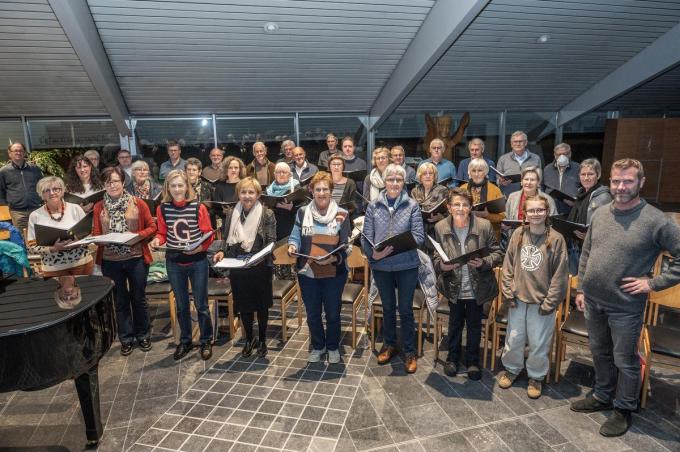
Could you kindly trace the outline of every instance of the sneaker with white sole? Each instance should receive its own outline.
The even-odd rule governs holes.
[[[308,360],[309,363],[316,363],[320,361],[321,361],[321,357],[326,353],[326,349],[325,348],[321,350],[316,350],[314,349],[310,352]]]
[[[328,362],[331,364],[336,364],[340,363],[340,354],[339,350],[329,350],[328,353]]]

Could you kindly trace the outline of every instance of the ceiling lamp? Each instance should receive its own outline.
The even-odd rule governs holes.
[[[275,33],[279,30],[279,26],[277,23],[273,22],[269,22],[264,25],[264,31],[267,33]]]
[[[537,42],[542,44],[548,42],[551,36],[548,34],[543,34],[538,37]]]

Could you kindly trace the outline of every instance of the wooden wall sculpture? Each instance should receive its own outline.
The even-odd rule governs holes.
[[[470,122],[470,117],[469,112],[465,112],[462,117],[459,126],[453,135],[449,135],[453,119],[451,115],[439,116],[433,117],[426,113],[425,120],[427,129],[423,145],[423,152],[426,157],[429,157],[429,144],[433,139],[438,138],[444,142],[445,146],[444,157],[449,160],[453,161],[453,153],[455,145],[461,141]]]

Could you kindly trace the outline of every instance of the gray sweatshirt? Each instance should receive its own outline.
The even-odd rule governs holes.
[[[596,210],[593,215],[590,227],[585,239],[579,264],[579,288],[585,295],[586,299],[605,305],[614,305],[628,312],[644,312],[647,294],[629,295],[619,288],[624,277],[644,277],[650,272],[657,257],[664,249],[676,258],[671,260],[669,267],[666,271],[650,280],[652,290],[659,291],[680,283],[680,227],[671,219],[665,216],[661,211],[641,200],[639,205],[629,210],[619,210],[614,208],[613,203]]]

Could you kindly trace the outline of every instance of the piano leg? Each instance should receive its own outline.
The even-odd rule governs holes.
[[[99,394],[98,371],[98,364],[95,364],[91,369],[74,380],[80,402],[81,408],[85,423],[86,429],[87,445],[90,446],[97,444],[102,435],[103,429],[101,422]]]

